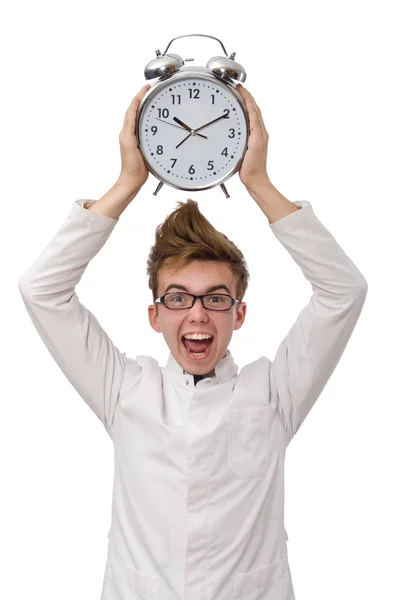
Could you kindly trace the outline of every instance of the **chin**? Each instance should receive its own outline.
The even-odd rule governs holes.
[[[211,372],[215,366],[217,361],[212,360],[205,363],[205,364],[198,361],[192,361],[184,360],[184,369],[192,374],[202,375]]]

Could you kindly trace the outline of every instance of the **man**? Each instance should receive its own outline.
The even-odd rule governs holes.
[[[73,386],[99,418],[113,441],[115,452],[115,472],[111,531],[101,600],[291,600],[295,598],[289,566],[284,519],[284,461],[286,448],[322,391],[337,364],[356,325],[367,294],[367,281],[318,219],[308,201],[290,202],[271,184],[266,169],[268,136],[260,111],[250,92],[238,85],[249,112],[250,132],[248,147],[238,176],[268,220],[269,226],[312,284],[313,294],[278,349],[273,362],[264,356],[238,370],[228,347],[233,331],[242,327],[247,309],[243,299],[249,275],[241,251],[205,219],[192,199],[178,207],[158,230],[148,263],[149,284],[154,298],[148,312],[151,327],[162,333],[171,353],[164,368],[152,356],[127,357],[113,344],[92,313],[81,304],[74,290],[91,259],[100,251],[124,211],[147,180],[148,173],[134,136],[136,113],[147,86],[131,101],[120,136],[122,168],[118,182],[98,201],[76,200],[68,217],[49,245],[18,282],[27,310],[44,343]]]

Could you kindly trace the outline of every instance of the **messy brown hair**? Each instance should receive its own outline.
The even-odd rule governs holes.
[[[162,267],[170,267],[174,272],[195,260],[220,261],[229,264],[235,279],[236,293],[236,299],[242,300],[245,294],[250,276],[244,256],[234,243],[212,225],[200,211],[197,202],[189,198],[186,203],[179,201],[177,208],[156,228],[155,243],[151,248],[147,264],[147,274],[149,278],[149,287],[152,291],[154,303],[158,295],[159,272]]]

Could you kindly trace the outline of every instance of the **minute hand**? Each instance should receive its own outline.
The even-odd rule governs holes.
[[[225,114],[203,125],[202,126],[195,129],[196,132],[208,126],[213,123],[228,117],[228,116],[229,115]]]

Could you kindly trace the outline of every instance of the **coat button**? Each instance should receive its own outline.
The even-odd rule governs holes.
[[[185,381],[186,385],[189,385],[189,381],[187,380]]]

